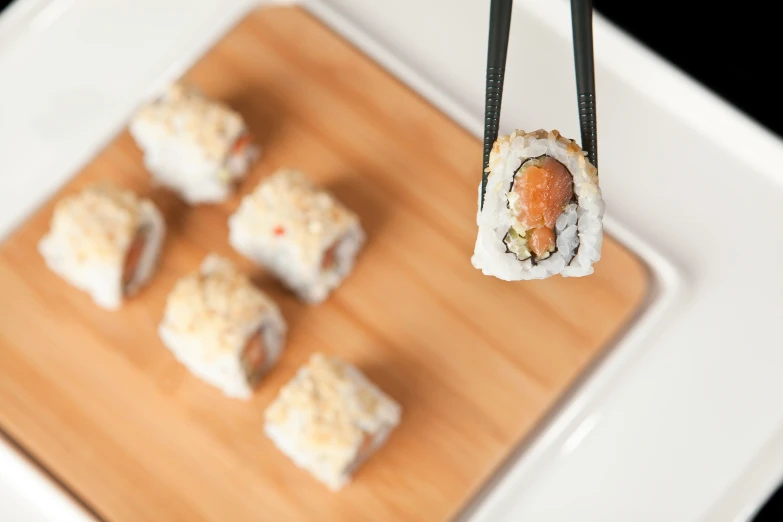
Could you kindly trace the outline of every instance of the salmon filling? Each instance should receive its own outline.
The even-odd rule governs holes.
[[[573,197],[573,179],[567,168],[555,159],[546,156],[526,162],[517,173],[509,193],[509,206],[515,218],[511,228],[505,239],[508,249],[524,260],[532,255],[538,260],[547,258],[556,248],[555,226],[559,217]]]
[[[217,175],[220,181],[227,184],[236,183],[237,180],[234,172],[243,169],[246,162],[245,154],[248,148],[252,145],[252,138],[249,133],[244,133],[237,138],[231,146],[224,161],[223,167],[218,171]]]
[[[231,155],[236,156],[241,155],[245,150],[251,143],[251,136],[248,134],[243,134],[235,141],[232,147],[231,151]]]
[[[260,380],[265,369],[266,359],[266,349],[263,337],[263,329],[251,336],[248,340],[244,348],[241,359],[242,364],[247,382],[250,387],[255,386]]]
[[[146,245],[148,232],[144,227],[138,231],[126,253],[123,269],[123,276],[122,283],[126,293],[135,276],[140,261]]]
[[[321,266],[322,271],[328,271],[334,268],[336,264],[336,253],[338,246],[339,248],[340,241],[337,241],[327,249],[324,253],[322,257],[322,261]]]

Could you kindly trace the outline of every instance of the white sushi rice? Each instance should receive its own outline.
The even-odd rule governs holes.
[[[252,165],[260,155],[260,146],[251,143],[238,153],[231,151],[237,140],[248,132],[241,115],[223,104],[206,98],[192,88],[175,83],[158,99],[143,106],[130,122],[129,131],[143,152],[145,166],[161,184],[174,190],[189,204],[222,202],[233,192],[236,182],[244,178]]]
[[[178,360],[196,376],[220,390],[228,397],[248,400],[254,391],[248,381],[242,362],[243,351],[249,339],[261,331],[264,343],[265,359],[262,373],[267,373],[278,361],[283,350],[287,328],[284,318],[275,303],[256,287],[225,258],[211,254],[204,259],[199,270],[180,279],[168,297],[163,319],[158,329],[160,338]]]
[[[88,293],[97,305],[108,310],[115,310],[120,308],[125,298],[135,295],[152,277],[157,267],[165,235],[165,222],[160,212],[150,200],[138,198],[130,191],[120,189],[109,182],[90,186],[80,193],[66,198],[59,202],[54,211],[50,231],[39,241],[38,249],[48,267],[73,286]],[[128,251],[139,230],[144,230],[146,239],[138,264],[129,283],[123,286],[124,266]]]
[[[347,277],[353,269],[356,258],[365,243],[366,237],[357,215],[348,209],[326,191],[314,186],[302,172],[289,169],[282,169],[257,185],[254,191],[243,199],[238,209],[229,219],[229,241],[233,248],[246,257],[269,270],[303,301],[312,304],[323,302]],[[330,269],[322,269],[324,254],[335,244],[334,263]]]
[[[401,420],[402,410],[400,405],[369,380],[355,367],[336,358],[316,353],[281,390],[274,402],[265,411],[265,433],[296,466],[307,471],[333,491],[337,491],[347,484],[358,467],[381,447]],[[362,448],[366,437],[372,437],[368,448]]]
[[[481,209],[481,187],[479,183],[479,210],[477,214],[478,233],[471,262],[482,273],[508,281],[542,279],[558,274],[567,277],[587,276],[593,273],[593,264],[600,260],[602,247],[604,203],[598,181],[596,169],[587,161],[585,154],[576,143],[559,135],[557,131],[539,131],[528,133],[520,131],[498,138],[490,155],[489,172],[483,209]],[[558,219],[555,226],[556,250],[548,257],[534,263],[532,256],[521,262],[515,253],[509,251],[504,240],[514,220],[508,201],[516,173],[525,161],[543,155],[550,156],[565,166],[573,177],[576,204],[568,204]]]

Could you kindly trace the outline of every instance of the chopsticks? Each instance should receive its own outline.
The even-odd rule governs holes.
[[[492,0],[490,8],[490,21],[486,78],[484,148],[481,194],[481,208],[483,208],[484,198],[488,176],[487,171],[490,153],[498,135],[503,86],[513,0]]]
[[[571,0],[571,7],[574,57],[582,148],[587,154],[589,160],[597,170],[597,128],[595,98],[595,82],[592,19],[592,0]]]
[[[571,10],[575,69],[582,149],[586,152],[589,160],[597,169],[597,128],[595,98],[595,84],[592,21],[592,0],[571,0]],[[510,33],[510,24],[513,0],[491,0],[486,80],[484,146],[481,193],[481,209],[483,206],[488,176],[489,156],[498,135],[507,50]]]

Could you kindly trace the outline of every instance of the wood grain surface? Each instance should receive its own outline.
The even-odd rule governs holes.
[[[185,75],[192,82],[243,112],[264,153],[237,195],[223,204],[188,207],[151,181],[132,138],[125,131],[2,244],[0,254],[0,428],[105,520],[124,521],[439,521],[452,519],[495,469],[639,309],[648,289],[648,272],[634,256],[609,237],[593,277],[510,283],[483,276],[469,264],[475,237],[476,194],[482,155],[482,144],[300,8],[282,7],[253,12]],[[280,363],[249,402],[228,399],[187,372],[162,345],[156,334],[165,299],[177,278],[197,267],[208,252],[219,252],[237,261],[280,305],[290,327],[289,342]],[[239,197],[280,166],[303,169],[359,214],[370,238],[353,274],[326,303],[314,307],[299,303],[270,277],[231,250],[227,242],[227,217],[238,205]],[[357,365],[404,406],[403,422],[384,448],[360,469],[351,486],[333,494],[280,454],[262,432],[262,410],[314,350],[336,354]],[[87,297],[47,270],[35,248],[48,226],[54,200],[104,177],[152,198],[166,214],[169,231],[160,268],[151,285],[118,312],[102,311]]]

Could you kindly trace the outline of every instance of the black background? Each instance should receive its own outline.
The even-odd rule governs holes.
[[[783,95],[783,84],[775,80],[783,66],[781,39],[783,28],[771,9],[774,3],[745,1],[728,3],[657,0],[650,2],[639,2],[624,0],[594,0],[594,9],[611,22],[725,100],[777,135],[783,137],[782,105]],[[768,504],[758,514],[753,522],[769,522],[782,520],[774,515],[783,512],[783,490],[779,489]],[[0,0],[0,12],[9,4],[10,0]]]
[[[783,136],[783,127],[781,105],[783,101],[783,85],[774,79],[780,75],[783,28],[772,10],[774,3],[743,1],[727,3],[656,0],[649,2],[594,0],[595,10],[636,39],[644,44],[721,97],[779,136]]]

